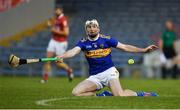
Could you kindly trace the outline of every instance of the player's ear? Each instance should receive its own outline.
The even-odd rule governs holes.
[[[100,32],[100,28],[98,26],[98,32]]]
[[[87,34],[87,27],[85,27],[85,31]]]
[[[88,35],[88,32],[86,28],[85,31],[86,35]]]

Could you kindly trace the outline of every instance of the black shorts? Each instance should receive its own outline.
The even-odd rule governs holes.
[[[169,59],[170,59],[176,56],[177,55],[175,49],[172,47],[164,47],[163,50],[163,52],[166,58]]]

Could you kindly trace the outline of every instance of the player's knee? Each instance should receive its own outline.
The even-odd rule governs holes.
[[[79,96],[80,92],[78,90],[74,89],[72,91],[72,95],[75,96]]]
[[[56,65],[62,67],[63,65],[63,64],[59,62],[55,62]]]

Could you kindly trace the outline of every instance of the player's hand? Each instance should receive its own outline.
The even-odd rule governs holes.
[[[56,61],[56,62],[61,63],[63,63],[63,59],[62,56],[56,56],[55,58],[59,59],[57,60]]]
[[[53,32],[58,30],[54,27],[52,27],[51,30]]]
[[[145,54],[146,53],[151,52],[159,48],[157,47],[159,46],[153,45],[151,45],[147,47],[144,49]]]
[[[47,26],[50,27],[52,26],[52,24],[50,20],[47,21]]]

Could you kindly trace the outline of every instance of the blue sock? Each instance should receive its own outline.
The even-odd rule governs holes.
[[[138,94],[136,95],[142,97],[149,96],[157,96],[159,95],[155,92],[136,92]]]
[[[95,95],[97,96],[113,96],[113,94],[109,91],[106,90],[101,93]]]
[[[137,94],[137,96],[144,96],[144,92],[136,92]]]

